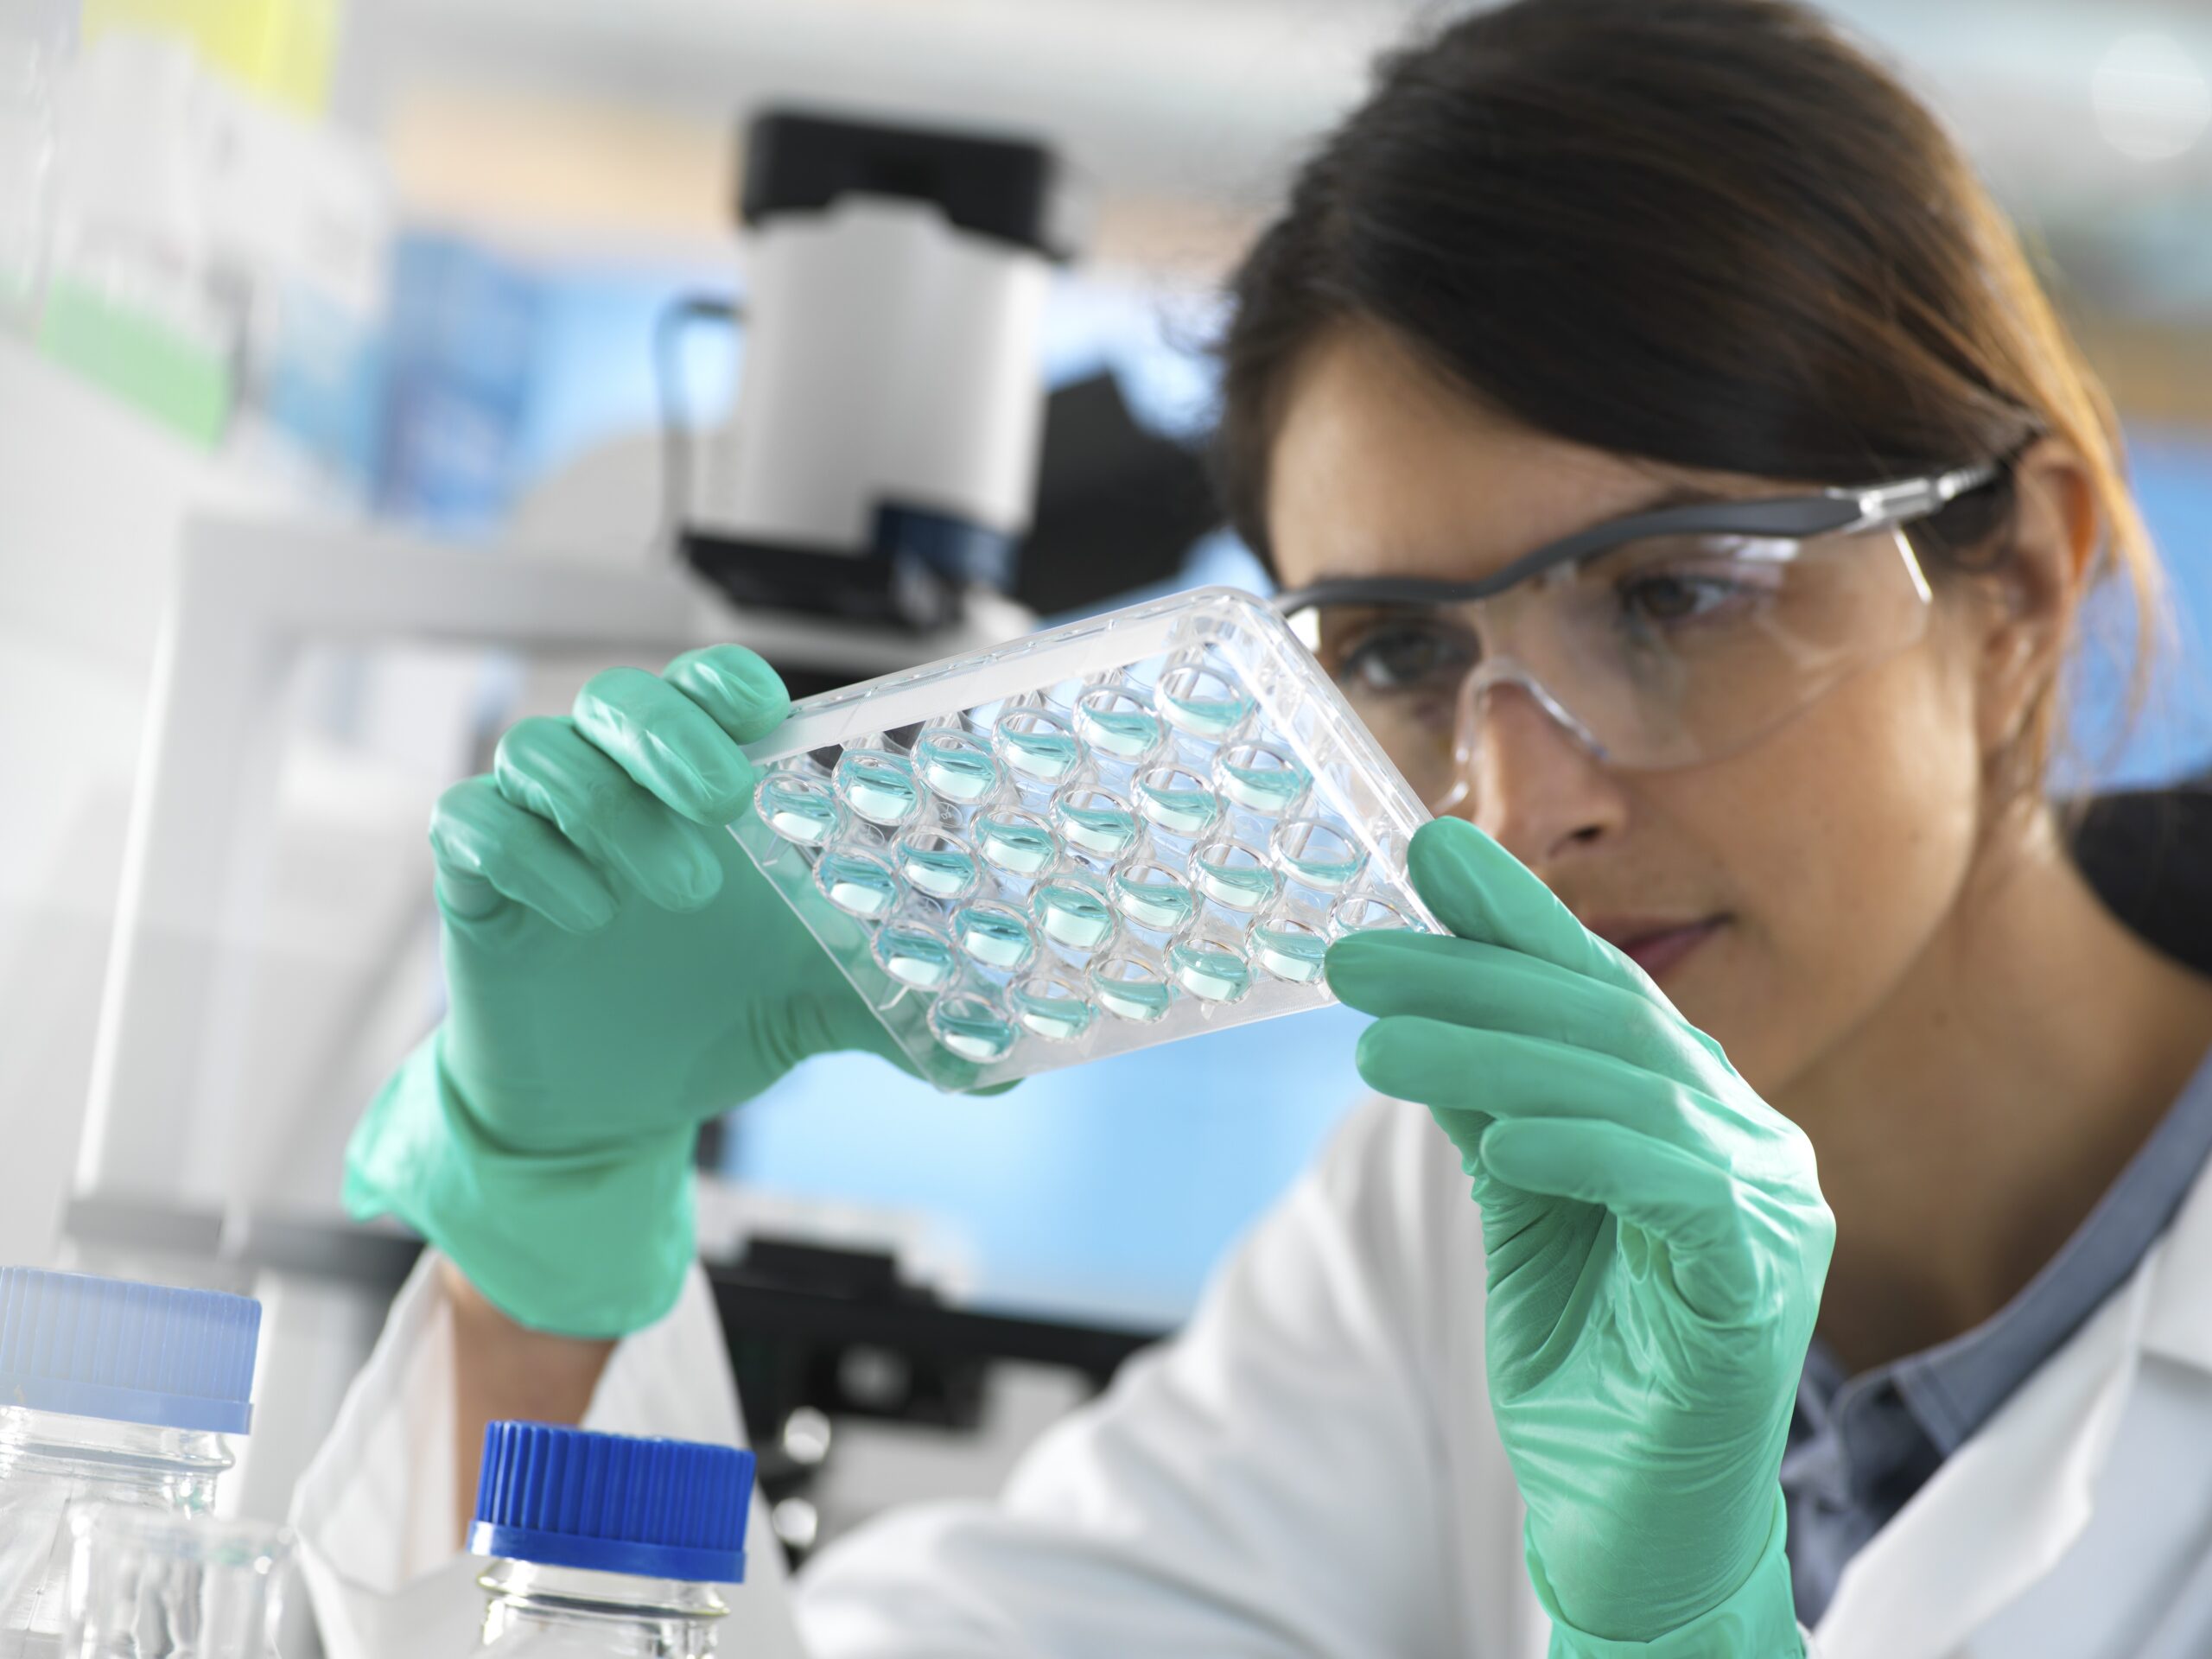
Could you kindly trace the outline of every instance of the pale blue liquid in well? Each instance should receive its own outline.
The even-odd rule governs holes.
[[[1250,965],[1241,955],[1225,947],[1206,943],[1191,943],[1173,946],[1169,952],[1170,969],[1178,982],[1193,995],[1214,1002],[1232,1002],[1243,997],[1249,990],[1254,979]]]
[[[764,823],[778,836],[789,842],[805,847],[817,846],[834,836],[838,828],[839,809],[829,790],[809,780],[773,774],[764,781],[756,798],[756,807]]]
[[[1115,927],[1114,916],[1103,893],[1084,884],[1063,880],[1046,883],[1037,890],[1034,903],[1040,927],[1047,937],[1074,950],[1094,950],[1111,938]]]
[[[1118,979],[1105,974],[1093,976],[1092,987],[1099,1006],[1115,1016],[1138,1023],[1154,1023],[1166,1013],[1173,999],[1173,988],[1164,981]]]
[[[1047,993],[1040,989],[1017,988],[1010,998],[1018,1020],[1033,1033],[1051,1041],[1071,1041],[1081,1037],[1093,1021],[1094,1009],[1080,995]]]
[[[941,1001],[931,1012],[930,1025],[939,1043],[954,1054],[976,1064],[988,1065],[1005,1058],[1020,1034],[1010,1022],[981,1000],[963,997]]]
[[[1294,764],[1278,766],[1239,766],[1224,760],[1221,766],[1220,782],[1222,791],[1233,803],[1252,812],[1268,816],[1278,815],[1292,807],[1303,796],[1310,779],[1304,769]]]
[[[1325,891],[1334,891],[1349,884],[1360,873],[1366,861],[1366,853],[1350,839],[1325,826],[1298,826],[1275,837],[1274,855],[1288,872],[1304,885]]]
[[[1018,874],[1034,874],[1052,864],[1059,851],[1049,830],[1043,826],[987,817],[977,821],[976,834],[985,858],[996,868]]]
[[[1255,705],[1251,698],[1223,690],[1211,681],[1199,689],[1181,695],[1164,687],[1157,695],[1178,727],[1193,735],[1211,740],[1222,739],[1236,730],[1250,714]]]
[[[1011,717],[1001,724],[998,733],[1007,766],[1019,773],[1038,781],[1058,782],[1068,777],[1081,761],[1081,750],[1075,738],[1068,733],[1042,726],[1021,730]]]
[[[816,871],[817,882],[824,895],[838,908],[862,919],[875,919],[888,912],[899,899],[899,885],[895,875],[870,859],[831,849],[823,854]]]
[[[1142,758],[1157,747],[1163,734],[1162,722],[1155,714],[1138,709],[1103,709],[1081,706],[1076,713],[1077,732],[1096,750],[1116,758],[1131,760]]]
[[[1254,957],[1263,970],[1277,978],[1296,983],[1312,983],[1322,978],[1327,942],[1319,932],[1261,926],[1254,928],[1251,937]]]
[[[966,891],[973,884],[977,872],[974,855],[958,847],[923,847],[902,843],[897,853],[899,871],[916,889],[940,899],[955,898]]]
[[[1220,816],[1220,804],[1211,791],[1200,786],[1141,780],[1136,788],[1145,815],[1152,823],[1176,835],[1194,836],[1209,830]]]
[[[904,823],[914,815],[922,799],[919,786],[909,765],[900,758],[887,755],[849,753],[840,762],[834,776],[841,796],[854,812],[869,823],[886,826]]]
[[[1011,970],[1024,965],[1034,950],[1034,941],[1027,924],[1015,913],[972,906],[957,913],[954,926],[962,948],[969,957],[988,966]]]
[[[1275,875],[1265,864],[1249,864],[1237,858],[1194,858],[1197,886],[1210,898],[1231,909],[1247,912],[1256,910],[1264,906],[1275,892]]]
[[[951,943],[933,930],[893,922],[886,925],[877,937],[874,948],[877,961],[889,976],[909,986],[924,990],[936,990],[950,980],[958,966]]]
[[[1055,809],[1066,840],[1081,849],[1109,858],[1118,857],[1134,846],[1141,831],[1135,814],[1128,809],[1106,804],[1078,806],[1064,801]]]
[[[995,762],[970,741],[956,741],[945,735],[925,734],[917,747],[917,759],[922,777],[933,791],[948,799],[965,804],[982,799],[996,787],[999,774]]]
[[[1134,872],[1123,872],[1114,877],[1116,901],[1122,912],[1145,927],[1166,930],[1179,926],[1190,916],[1194,904],[1190,892],[1181,885],[1164,877],[1150,880],[1140,880]]]

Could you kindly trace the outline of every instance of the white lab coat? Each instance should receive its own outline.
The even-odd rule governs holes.
[[[1041,1440],[995,1503],[928,1505],[885,1517],[827,1551],[792,1585],[756,1512],[750,1582],[723,1650],[741,1659],[1118,1659],[1176,1653],[1256,1659],[1539,1659],[1548,1635],[1522,1568],[1520,1503],[1487,1406],[1479,1223],[1456,1155],[1422,1109],[1376,1101],[1356,1112],[1324,1156],[1232,1255],[1179,1339],[1129,1363],[1112,1390]],[[2132,1277],[1851,1563],[1813,1640],[1819,1659],[2176,1659],[2212,1655],[2212,1182],[2200,1181],[2173,1225]],[[450,1546],[449,1348],[435,1276],[418,1271],[301,1491],[296,1515],[333,1659],[456,1651],[480,1603]],[[620,1344],[587,1419],[593,1427],[728,1440],[741,1432],[710,1297],[696,1273],[674,1314]]]

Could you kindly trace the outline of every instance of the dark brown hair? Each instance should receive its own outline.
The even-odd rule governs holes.
[[[1231,524],[1265,559],[1267,462],[1291,372],[1315,338],[1351,317],[1382,323],[1467,394],[1540,430],[1594,448],[1688,467],[1849,485],[2012,457],[2041,435],[2063,436],[2087,462],[2105,533],[2104,558],[2133,584],[2144,643],[2158,614],[2158,565],[2127,486],[2112,407],[2034,276],[2012,229],[1937,120],[1897,79],[1807,7],[1780,0],[1522,0],[1465,17],[1381,60],[1373,92],[1302,165],[1285,209],[1261,236],[1233,279],[1216,471]],[[1932,573],[2002,557],[2011,492],[2001,487],[1965,499],[1913,536]],[[2028,734],[2037,768],[2048,753],[2055,697],[2047,690]]]

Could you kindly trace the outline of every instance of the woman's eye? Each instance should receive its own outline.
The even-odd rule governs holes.
[[[1756,586],[1727,575],[1658,572],[1643,574],[1623,582],[1618,590],[1623,616],[1631,622],[1669,626],[1722,617],[1756,601],[1761,593]]]
[[[1351,641],[1338,653],[1334,673],[1339,681],[1371,691],[1406,690],[1433,683],[1440,676],[1455,676],[1465,671],[1470,656],[1464,643],[1426,627],[1403,626],[1371,628]]]

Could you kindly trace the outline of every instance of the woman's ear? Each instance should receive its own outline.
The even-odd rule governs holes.
[[[1991,602],[1982,609],[1976,702],[1979,736],[1984,754],[1994,758],[2016,746],[2050,692],[2072,637],[2080,603],[2104,531],[2088,469],[2077,451],[2061,439],[2046,438],[2035,442],[2013,462],[2015,505],[2009,544],[1982,582]]]

